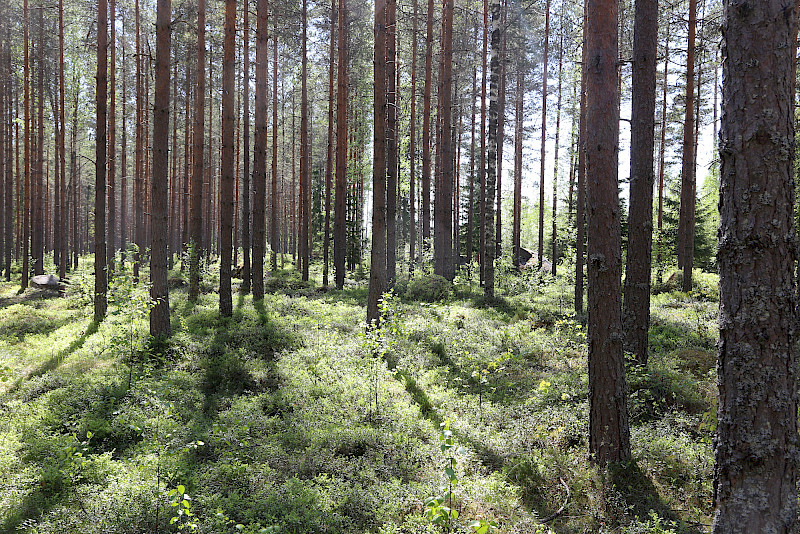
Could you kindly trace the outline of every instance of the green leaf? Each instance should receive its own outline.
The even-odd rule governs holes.
[[[185,492],[185,486],[183,485],[178,485],[177,488],[177,492],[181,494],[182,496]]]

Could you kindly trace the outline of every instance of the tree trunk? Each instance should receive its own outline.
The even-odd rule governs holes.
[[[663,211],[664,189],[665,155],[667,118],[668,88],[670,29],[669,23],[667,23],[664,59],[663,87],[661,117],[659,151],[658,186],[657,236],[657,281],[661,284],[663,277]]]
[[[244,107],[243,114],[243,162],[241,210],[241,218],[240,222],[241,232],[243,265],[242,272],[242,282],[239,291],[244,294],[249,293],[251,289],[251,266],[250,259],[251,237],[251,214],[250,197],[251,193],[250,170],[250,45],[249,3],[246,3],[243,9],[243,23],[244,27],[243,42],[243,64],[242,99]]]
[[[64,0],[59,0],[58,9],[59,55],[59,123],[57,155],[60,165],[59,188],[60,204],[59,208],[60,218],[58,222],[60,242],[59,247],[59,278],[62,280],[66,278],[67,266],[69,259],[67,243],[68,223],[66,192],[66,183],[65,130],[65,100],[66,96],[65,89],[64,66],[64,21],[63,16]],[[10,223],[7,227],[6,240],[6,252],[8,260],[10,260]],[[9,214],[11,198],[10,192],[11,183],[7,180],[6,204]],[[10,151],[7,155],[6,170],[10,165]],[[9,217],[7,224],[11,222]]]
[[[422,199],[422,239],[421,243],[425,249],[429,249],[431,236],[430,221],[431,216],[430,203],[431,177],[431,159],[430,150],[431,142],[430,133],[432,129],[431,124],[431,113],[433,42],[433,32],[434,0],[428,0],[427,12],[426,35],[425,77],[423,95],[422,155],[421,195]]]
[[[683,269],[682,290],[686,292],[691,291],[694,246],[695,175],[694,162],[694,79],[695,45],[696,11],[696,0],[689,0],[689,14],[688,29],[685,116],[683,135],[683,150],[681,176],[681,202],[679,232],[679,264]]]
[[[489,19],[489,0],[483,0],[483,39],[482,62],[481,101],[481,114],[480,137],[481,141],[479,163],[480,204],[479,209],[479,250],[480,280],[483,284],[485,275],[484,264],[484,259],[486,228],[486,172],[487,168],[486,155],[486,141],[487,137],[486,124],[487,113],[486,100],[488,71],[487,67]]]
[[[106,216],[106,167],[107,75],[107,11],[108,7],[107,0],[98,0],[97,64],[96,113],[96,164],[94,229],[95,249],[95,259],[94,263],[95,273],[94,319],[97,324],[104,319],[107,309],[107,291],[108,287],[107,272],[105,228]]]
[[[502,249],[502,189],[503,157],[505,134],[506,80],[506,48],[507,40],[506,31],[503,29],[501,37],[500,58],[501,56],[500,76],[500,80],[498,92],[498,126],[497,135],[498,139],[496,177],[496,185],[495,240],[496,246],[495,258],[501,257]],[[501,7],[501,27],[506,29],[507,9],[507,2],[504,0]]]
[[[205,0],[198,0],[197,39],[197,80],[195,90],[195,100],[193,142],[193,165],[191,183],[190,211],[189,282],[188,298],[190,302],[196,302],[199,296],[200,268],[200,260],[202,245],[203,213],[204,129],[205,109],[205,54],[206,50],[205,37]]]
[[[641,364],[647,364],[648,335],[650,308],[650,282],[652,251],[652,208],[654,176],[654,144],[656,71],[658,27],[658,0],[637,0],[635,7],[634,38],[632,77],[631,155],[629,219],[624,292],[623,321],[627,347]]]
[[[564,43],[565,3],[562,2],[560,21],[559,59],[558,72],[557,101],[556,108],[557,107],[554,158],[553,190],[552,209],[552,242],[551,263],[552,267],[551,274],[555,277],[557,273],[558,253],[557,226],[557,196],[560,161],[559,163],[560,132],[562,101],[563,59]]]
[[[155,89],[153,115],[153,149],[150,191],[151,205],[150,219],[151,223],[151,250],[150,269],[151,289],[150,293],[153,306],[150,311],[150,335],[154,337],[168,337],[170,333],[170,315],[167,280],[168,276],[167,265],[168,187],[169,141],[170,67],[171,0],[158,0],[156,26],[156,56]]]
[[[748,4],[748,9],[726,3],[724,16],[722,114],[720,137],[721,166],[719,251],[720,285],[720,338],[717,362],[719,397],[714,494],[716,509],[713,527],[714,534],[739,534],[759,532],[785,534],[797,532],[797,465],[798,461],[796,336],[797,314],[796,282],[792,272],[798,255],[793,221],[794,97],[793,43],[797,35],[797,2],[768,1]]]
[[[143,89],[142,54],[141,40],[140,1],[136,0],[135,4],[136,34],[136,130],[135,153],[134,200],[134,240],[136,245],[134,255],[133,276],[134,282],[138,283],[144,246],[144,189],[143,185],[144,177],[143,159],[144,155],[144,138],[145,134],[144,127],[145,114]],[[192,301],[192,283],[190,278],[189,297]],[[198,0],[204,7],[204,0]],[[204,14],[204,8],[198,10]]]
[[[387,0],[387,48],[386,52],[387,62],[387,163],[386,230],[387,243],[386,248],[387,283],[389,288],[393,287],[396,276],[396,233],[398,166],[398,118],[397,107],[398,103],[397,86],[397,64],[398,56],[397,51],[396,36],[396,0]]]
[[[586,81],[586,174],[588,178],[588,255],[587,276],[589,390],[589,448],[594,460],[601,465],[630,459],[630,450],[621,317],[621,253],[617,169],[617,151],[619,132],[619,89],[617,76],[618,58],[618,0],[588,0],[586,6],[588,17],[586,28],[586,45],[589,62]]]
[[[453,247],[452,243],[453,231],[452,213],[453,209],[454,149],[453,138],[451,134],[452,122],[452,62],[453,0],[444,0],[442,11],[442,54],[439,97],[440,101],[439,120],[440,129],[438,134],[441,146],[441,172],[436,184],[435,211],[436,225],[434,229],[435,235],[435,273],[449,280],[453,280],[455,273],[453,261]]]
[[[330,29],[329,65],[328,88],[328,113],[327,146],[325,177],[324,224],[323,259],[323,287],[329,287],[329,262],[330,240],[330,216],[332,196],[332,180],[334,144],[333,130],[334,124],[334,78],[335,54],[336,0],[331,0]]]
[[[302,0],[302,36],[301,99],[300,142],[301,155],[300,153],[301,209],[302,215],[300,235],[300,257],[303,281],[308,281],[309,275],[309,266],[311,254],[310,247],[310,189],[311,181],[310,164],[311,160],[310,156],[311,146],[309,140],[309,117],[307,87],[308,68],[307,49],[307,0]]]
[[[477,69],[473,68],[471,102],[471,130],[470,153],[469,190],[468,195],[467,218],[466,243],[466,256],[468,269],[471,269],[473,257],[474,200],[475,196],[474,192],[475,188],[475,164],[476,134],[475,130],[476,122],[477,77]]]
[[[542,115],[540,161],[539,206],[538,239],[538,255],[537,265],[540,270],[543,262],[544,240],[544,218],[545,196],[544,192],[545,170],[546,142],[547,104],[548,57],[549,47],[550,0],[547,0],[545,11],[545,27],[543,61],[542,94]]]
[[[116,0],[109,0],[109,39],[108,48],[110,53],[109,66],[108,143],[108,189],[107,194],[108,224],[107,247],[108,277],[113,276],[116,247],[115,233],[116,227],[116,27]]]
[[[347,248],[347,175],[348,121],[347,114],[348,94],[347,45],[348,25],[346,0],[340,0],[338,19],[338,55],[337,78],[336,146],[335,179],[334,232],[333,230],[335,282],[337,289],[343,289],[345,278],[345,263]]]
[[[220,246],[220,268],[219,307],[221,316],[231,317],[232,313],[231,266],[232,258],[234,206],[234,124],[235,120],[234,95],[236,32],[236,0],[225,0],[224,42],[223,47],[222,99],[222,150],[220,180],[219,216]]]
[[[584,270],[584,254],[585,232],[586,183],[585,179],[586,173],[586,99],[587,59],[588,61],[586,39],[585,34],[582,45],[581,80],[580,84],[581,88],[578,141],[578,164],[576,186],[577,190],[576,199],[576,266],[574,296],[574,309],[577,314],[583,314]],[[586,28],[588,9],[584,7],[583,27]]]
[[[386,153],[387,130],[386,126],[388,101],[387,96],[387,67],[386,63],[387,35],[387,12],[386,0],[376,0],[375,5],[374,40],[374,126],[373,187],[372,238],[368,299],[367,306],[367,323],[377,325],[380,320],[379,302],[387,288],[386,269],[386,187],[387,162]]]
[[[417,186],[416,173],[416,74],[418,25],[418,0],[413,0],[412,37],[411,83],[409,133],[409,156],[410,161],[409,178],[409,273],[413,273],[416,258],[417,234],[415,220],[417,216],[415,195]]]
[[[270,215],[271,217],[271,268],[273,273],[277,273],[277,253],[280,246],[280,231],[278,217],[281,196],[278,189],[277,168],[277,117],[278,95],[277,87],[278,71],[278,47],[277,18],[275,18],[273,25],[275,35],[273,39],[273,89],[272,93],[273,103],[272,155],[271,192],[272,190]]]
[[[268,0],[258,0],[257,5],[255,95],[254,134],[253,189],[253,220],[252,225],[253,239],[252,279],[253,300],[259,300],[264,298],[265,207],[266,199],[266,160],[267,138],[267,95],[266,86],[267,82],[268,40]]]
[[[28,0],[24,0],[23,5],[24,20],[23,24],[24,42],[24,101],[23,105],[24,123],[23,141],[24,145],[24,180],[23,189],[24,201],[22,221],[22,258],[21,291],[27,290],[30,272],[29,258],[30,254],[30,198],[31,176],[31,136],[30,111],[31,107],[30,94],[30,57],[29,22],[29,5]]]
[[[484,247],[484,263],[483,267],[484,277],[484,298],[488,301],[494,300],[494,262],[496,250],[496,245],[493,238],[495,234],[494,217],[495,183],[496,174],[498,138],[497,134],[498,112],[498,92],[500,80],[501,59],[500,55],[501,37],[501,6],[499,0],[494,0],[492,4],[491,53],[490,72],[489,119],[487,157],[485,206]]]
[[[512,217],[512,253],[514,266],[520,266],[521,262],[520,250],[521,246],[521,210],[522,204],[523,126],[524,117],[523,113],[524,95],[524,60],[521,56],[517,66],[517,76],[515,106],[514,164],[514,189]]]

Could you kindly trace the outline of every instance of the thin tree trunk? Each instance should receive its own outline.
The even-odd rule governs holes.
[[[346,0],[340,0],[338,19],[338,51],[337,84],[336,139],[337,144],[335,170],[334,238],[334,258],[335,282],[337,289],[343,289],[345,278],[345,263],[347,247],[347,220],[346,216],[347,208],[347,176],[348,120],[347,115],[348,93],[347,47],[348,24]]]
[[[139,0],[135,1],[136,34],[136,131],[134,191],[134,240],[136,245],[134,255],[133,276],[134,282],[138,282],[144,249],[144,189],[143,185],[144,177],[143,159],[144,155],[144,139],[145,133],[144,129],[145,111],[143,101],[144,97],[143,93],[142,50],[141,46],[140,15]],[[189,296],[192,300],[192,286],[190,277]],[[205,0],[198,0],[199,4]]]
[[[595,462],[604,465],[610,462],[621,462],[630,458],[630,444],[627,407],[627,389],[625,377],[621,315],[621,263],[617,151],[619,131],[619,90],[617,74],[618,52],[618,0],[587,0],[586,46],[591,65],[587,67],[586,90],[586,174],[589,178],[587,195],[589,200],[587,228],[589,232],[587,276],[589,390],[589,448]]]
[[[559,29],[560,34],[559,41],[559,61],[558,72],[556,130],[555,135],[554,162],[553,187],[552,212],[552,242],[551,263],[552,267],[551,274],[555,277],[557,273],[558,253],[557,226],[557,195],[560,163],[559,158],[562,97],[563,59],[564,43],[565,3],[562,1]]]
[[[277,252],[280,247],[280,232],[278,220],[278,215],[280,203],[280,196],[277,184],[277,117],[278,95],[277,87],[278,71],[278,48],[277,17],[274,22],[275,34],[273,40],[273,89],[272,93],[273,103],[272,155],[272,173],[271,182],[272,186],[271,209],[271,268],[273,273],[277,273]]]
[[[243,66],[242,99],[244,107],[243,112],[243,162],[241,212],[241,231],[243,266],[242,271],[242,282],[239,291],[244,294],[249,293],[251,289],[251,258],[250,254],[251,242],[251,213],[250,198],[251,192],[250,169],[250,35],[249,13],[250,5],[247,1],[243,8],[243,23],[244,27],[243,40]]]
[[[475,166],[476,134],[475,130],[476,122],[477,77],[477,69],[473,68],[471,102],[471,130],[470,153],[469,188],[467,214],[466,247],[466,259],[468,268],[471,274],[471,266],[473,258],[474,200],[475,198],[474,192],[475,188]]]
[[[501,39],[501,9],[500,0],[494,0],[492,4],[491,53],[490,71],[491,69],[490,86],[489,121],[488,136],[486,180],[484,242],[484,298],[488,301],[494,300],[494,262],[496,250],[496,245],[493,238],[495,234],[494,217],[495,183],[496,173],[498,137],[497,133],[498,115],[498,95],[500,79],[501,61],[500,53]]]
[[[517,65],[517,76],[515,106],[514,162],[514,184],[512,234],[512,245],[513,265],[516,267],[521,265],[521,213],[522,203],[523,125],[524,118],[523,114],[524,94],[524,59],[520,58]]]
[[[544,217],[545,197],[544,190],[545,168],[546,142],[547,106],[548,53],[549,49],[550,0],[547,0],[545,11],[545,27],[543,61],[542,94],[542,115],[540,165],[539,202],[538,237],[538,255],[537,265],[540,270],[543,264],[544,236]]]
[[[657,280],[660,285],[663,279],[663,213],[665,158],[667,115],[667,107],[669,52],[669,48],[670,24],[667,22],[664,61],[663,87],[660,132],[659,157],[658,180],[658,201],[657,224],[658,228],[657,235]]]
[[[694,184],[695,180],[694,165],[694,76],[696,13],[696,0],[689,0],[689,13],[688,30],[685,111],[685,118],[683,132],[683,150],[681,176],[681,202],[679,232],[679,265],[683,270],[682,290],[686,292],[691,291],[694,245]]]
[[[749,4],[747,9],[726,2],[724,17],[722,115],[720,138],[721,173],[719,250],[720,284],[720,338],[717,362],[719,397],[715,446],[716,462],[713,494],[716,510],[712,531],[716,534],[774,533],[783,534],[798,532],[797,461],[798,454],[796,336],[797,314],[796,280],[793,274],[797,253],[793,216],[794,191],[793,176],[794,118],[794,43],[797,37],[797,3],[771,0]]]
[[[580,84],[581,89],[578,143],[578,158],[576,208],[576,267],[574,297],[574,311],[579,314],[583,313],[584,269],[585,218],[586,176],[586,100],[587,57],[587,46],[585,35],[582,45],[581,80]],[[583,27],[586,28],[588,13],[588,8],[584,8],[584,20]]]
[[[505,136],[505,116],[506,94],[506,46],[507,42],[505,30],[506,26],[507,4],[504,0],[501,7],[501,28],[505,28],[501,33],[501,40],[500,55],[501,59],[499,88],[498,91],[498,125],[497,134],[498,142],[497,151],[496,184],[495,239],[496,246],[495,258],[500,258],[502,251],[502,190],[503,156]]]
[[[652,251],[652,210],[654,174],[653,170],[655,113],[656,70],[658,35],[658,0],[636,0],[635,10],[632,91],[630,200],[624,295],[623,323],[627,346],[641,364],[646,364],[647,358],[650,305],[650,283]]]
[[[482,63],[481,100],[481,115],[480,136],[481,142],[479,164],[480,202],[479,211],[479,250],[480,280],[483,284],[485,272],[484,267],[485,263],[484,259],[486,228],[486,172],[487,168],[486,153],[486,145],[487,133],[486,129],[487,109],[486,105],[487,87],[487,80],[488,72],[487,67],[489,19],[489,0],[483,0],[483,40]]]
[[[109,66],[108,143],[108,189],[107,193],[108,225],[107,245],[108,277],[113,276],[116,247],[115,233],[116,225],[116,27],[116,0],[109,0],[109,41],[108,46],[110,55],[109,60]]]
[[[65,100],[66,96],[65,89],[64,66],[64,21],[63,16],[64,0],[59,0],[58,7],[59,55],[59,121],[57,156],[59,160],[59,193],[60,201],[59,212],[60,216],[57,222],[59,230],[59,277],[62,281],[66,278],[67,266],[69,259],[67,248],[67,236],[68,226],[67,222],[69,218],[66,214],[67,206],[65,181],[66,183],[65,130]],[[10,225],[8,225],[6,234],[7,260],[10,260]],[[10,214],[10,203],[11,199],[10,190],[11,182],[7,180],[6,203],[7,209]],[[7,153],[7,169],[10,164],[10,153]]]
[[[329,261],[330,239],[330,218],[332,194],[332,182],[334,143],[333,130],[334,124],[334,79],[335,57],[336,0],[331,0],[330,29],[329,65],[328,88],[328,113],[327,146],[325,178],[325,207],[323,258],[323,287],[327,288],[329,284]]]
[[[426,30],[425,83],[424,81],[423,104],[422,149],[422,175],[421,179],[422,197],[422,244],[426,249],[430,247],[431,230],[430,224],[431,157],[430,152],[431,140],[430,136],[431,126],[432,67],[433,47],[433,30],[434,0],[428,0]]]
[[[307,0],[302,0],[302,28],[301,105],[300,136],[301,152],[300,156],[301,208],[302,215],[300,235],[300,256],[302,275],[302,280],[307,281],[309,277],[310,247],[310,153],[311,147],[309,141],[309,119],[307,87]]]
[[[193,165],[191,183],[190,214],[190,231],[189,289],[188,300],[194,303],[199,296],[200,268],[200,259],[202,246],[203,212],[204,121],[205,117],[204,105],[205,101],[205,53],[206,49],[205,40],[205,0],[198,0],[197,39],[197,80],[195,90],[194,128],[193,135]]]
[[[411,83],[409,133],[409,154],[410,158],[409,181],[409,273],[413,273],[416,258],[417,236],[417,230],[415,220],[417,216],[415,195],[417,186],[416,173],[416,74],[418,27],[418,0],[413,0],[412,37]]]

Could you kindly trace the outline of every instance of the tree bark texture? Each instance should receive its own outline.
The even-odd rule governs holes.
[[[338,19],[338,54],[337,77],[336,145],[335,179],[334,230],[333,229],[335,284],[338,289],[342,289],[344,285],[346,268],[345,263],[347,248],[347,177],[348,121],[347,113],[348,95],[347,42],[347,7],[346,0],[340,0]]]
[[[586,29],[587,68],[586,77],[586,155],[588,252],[587,263],[588,359],[589,381],[589,447],[595,461],[601,465],[627,460],[630,456],[629,431],[621,317],[621,274],[620,221],[617,178],[619,127],[618,44],[618,0],[588,0],[586,6],[588,14]]]
[[[386,204],[387,216],[386,249],[387,281],[388,287],[392,287],[396,277],[396,236],[398,167],[398,115],[397,108],[398,104],[397,81],[397,30],[396,16],[397,4],[396,0],[387,0],[387,43],[386,47],[387,69],[387,189]]]
[[[543,61],[542,94],[542,115],[541,136],[540,159],[539,203],[538,236],[538,250],[537,265],[540,270],[543,264],[544,242],[544,224],[545,190],[544,185],[545,177],[546,143],[547,101],[548,64],[549,40],[550,8],[550,0],[547,0],[545,11],[545,27]]]
[[[422,157],[421,195],[422,199],[422,238],[421,243],[426,250],[430,245],[431,232],[430,225],[431,216],[430,201],[431,179],[431,157],[430,153],[431,143],[430,131],[432,131],[431,120],[432,77],[433,61],[433,22],[434,0],[428,0],[426,30],[425,77],[423,93]]]
[[[386,185],[387,163],[386,152],[387,126],[387,78],[386,53],[387,35],[386,0],[375,0],[374,39],[374,137],[372,239],[369,285],[367,308],[367,324],[378,324],[380,320],[379,302],[387,288],[386,267]]]
[[[741,534],[758,532],[784,534],[797,532],[797,466],[798,462],[796,340],[796,284],[793,272],[798,250],[793,222],[793,163],[795,148],[792,46],[797,34],[797,3],[789,0],[768,0],[748,4],[729,0],[724,3],[723,79],[720,148],[721,163],[719,252],[720,282],[720,338],[717,362],[719,398],[714,495],[716,511],[713,527],[714,534]]]
[[[328,112],[327,145],[325,177],[324,224],[323,259],[323,286],[328,288],[329,280],[330,222],[332,194],[332,178],[334,158],[334,101],[335,97],[334,88],[335,48],[336,0],[331,0],[330,27],[329,67],[328,80]]]
[[[150,268],[151,289],[150,294],[153,305],[150,311],[150,334],[155,337],[168,337],[170,333],[170,312],[167,280],[168,276],[167,259],[168,193],[169,135],[171,24],[171,0],[158,0],[156,23],[156,55],[155,88],[153,115],[153,143],[152,170],[150,188],[151,253]]]
[[[449,280],[453,280],[455,273],[453,258],[453,224],[452,213],[454,208],[453,202],[454,162],[455,161],[454,140],[451,134],[452,124],[452,103],[453,15],[453,0],[444,0],[442,10],[442,51],[439,98],[440,102],[439,115],[439,135],[442,155],[440,176],[436,183],[435,208],[435,273]]]
[[[501,5],[499,0],[493,0],[491,14],[491,46],[488,127],[484,207],[485,222],[483,226],[484,238],[483,246],[484,250],[483,278],[484,282],[484,298],[488,301],[494,300],[494,262],[496,251],[494,217],[495,183],[497,166],[498,126],[498,95],[500,79],[501,13]]]
[[[235,121],[234,96],[236,13],[236,0],[225,0],[222,87],[222,144],[219,205],[220,257],[219,309],[222,316],[232,316],[231,266],[233,242],[234,194],[234,126]]]
[[[96,92],[96,155],[94,232],[95,248],[95,259],[94,264],[95,272],[94,321],[99,323],[105,317],[107,309],[107,296],[108,284],[107,273],[105,228],[106,218],[106,157],[107,93],[107,17],[108,5],[107,0],[98,0],[97,65]]]
[[[264,299],[265,217],[266,187],[267,114],[267,85],[268,37],[267,33],[268,21],[268,0],[257,0],[256,53],[255,91],[253,170],[253,211],[252,232],[253,236],[252,251],[252,291],[254,300]]]
[[[625,276],[623,319],[627,347],[641,364],[646,364],[650,310],[650,282],[652,255],[654,160],[654,140],[657,44],[658,34],[658,0],[637,0],[635,6],[633,63],[632,74],[631,155],[629,221]]]
[[[242,100],[244,105],[243,114],[243,166],[242,181],[241,218],[240,222],[241,232],[243,264],[242,273],[242,282],[240,288],[240,293],[249,293],[251,289],[251,264],[250,260],[251,236],[251,208],[250,204],[251,192],[250,169],[250,30],[249,17],[250,5],[249,1],[244,4],[243,15],[243,77]]]
[[[679,264],[683,269],[682,290],[686,292],[691,291],[694,248],[695,178],[694,109],[695,108],[694,77],[696,13],[696,0],[689,0],[689,11],[687,53],[686,89],[685,106],[685,118],[683,132],[683,149],[681,175],[681,193],[679,235]]]
[[[204,108],[205,102],[205,48],[205,0],[198,0],[197,37],[197,81],[195,89],[195,99],[193,141],[193,163],[191,183],[190,212],[190,248],[189,287],[188,300],[194,302],[199,297],[200,263],[202,244],[203,214],[203,190],[205,114]]]

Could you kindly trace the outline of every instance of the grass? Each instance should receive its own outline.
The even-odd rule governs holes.
[[[173,335],[165,350],[151,350],[146,339],[146,287],[134,285],[123,272],[114,279],[109,317],[99,325],[91,323],[89,264],[84,264],[65,299],[30,290],[19,295],[11,284],[0,285],[0,423],[0,532],[174,532],[179,526],[199,532],[266,532],[274,526],[287,533],[441,533],[425,518],[424,500],[445,483],[438,437],[441,423],[448,420],[458,446],[455,532],[465,532],[468,519],[496,519],[503,533],[657,532],[704,532],[710,523],[714,409],[712,320],[716,303],[711,289],[698,296],[669,291],[653,297],[650,365],[629,370],[633,462],[610,471],[597,470],[587,459],[587,381],[584,319],[569,312],[572,288],[568,278],[501,279],[499,299],[485,307],[472,280],[427,303],[405,297],[392,305],[395,329],[368,343],[363,334],[365,284],[349,284],[345,290],[320,291],[315,283],[305,284],[289,269],[267,279],[268,296],[254,305],[249,295],[238,295],[233,318],[220,318],[211,280],[197,304],[188,305],[184,286],[171,291]],[[169,490],[184,486],[192,516],[175,517]],[[539,522],[567,503],[564,511],[545,525]],[[423,281],[414,283],[417,293],[429,286]],[[701,282],[711,288],[715,280],[705,275]]]

